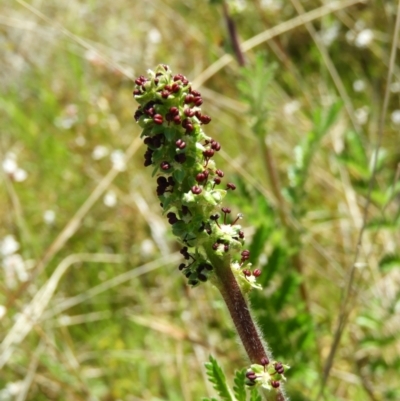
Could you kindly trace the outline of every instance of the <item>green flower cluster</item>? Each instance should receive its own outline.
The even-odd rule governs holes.
[[[141,76],[135,80],[134,96],[139,105],[134,117],[143,130],[141,135],[147,147],[144,165],[153,167],[153,176],[157,176],[157,195],[174,233],[184,245],[181,252],[186,261],[179,266],[192,287],[213,278],[214,273],[219,261],[229,263],[243,291],[247,292],[253,287],[258,287],[254,280],[260,275],[259,269],[250,270],[249,251],[243,249],[244,235],[240,225],[235,223],[243,216],[239,215],[233,222],[227,221],[231,210],[221,205],[227,191],[236,189],[234,183],[227,183],[224,189],[220,187],[224,173],[216,167],[213,157],[222,148],[219,143],[204,133],[202,127],[211,121],[210,117],[202,113],[201,108],[203,101],[200,93],[192,88],[186,77],[180,74],[173,75],[169,67],[165,65],[159,65],[155,71],[148,70],[148,77]]]
[[[289,366],[276,361],[271,362],[265,357],[261,359],[261,364],[252,364],[250,368],[246,371],[246,384],[250,386],[256,386],[261,387],[267,390],[277,389],[281,386],[281,382],[286,380],[284,373],[286,371],[290,368]]]

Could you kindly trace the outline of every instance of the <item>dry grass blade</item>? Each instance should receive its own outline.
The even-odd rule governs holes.
[[[274,27],[263,32],[246,41],[241,44],[241,50],[245,52],[277,36],[294,29],[300,26],[331,13],[356,4],[365,2],[365,0],[347,0],[345,1],[333,1],[326,5],[309,12],[305,14],[279,24]],[[234,59],[230,54],[226,54],[219,59],[200,74],[193,81],[193,87],[199,87],[203,84],[220,70],[230,63]]]
[[[12,298],[8,302],[8,309],[12,304],[27,287],[32,280],[42,271],[54,256],[76,232],[80,226],[82,220],[97,201],[104,193],[121,171],[113,167],[103,178],[83,204],[77,211],[64,228],[54,240],[35,267],[30,279],[22,284],[17,290]],[[140,138],[135,138],[125,153],[125,161],[127,162],[135,153],[141,144]]]
[[[32,329],[35,324],[39,321],[44,311],[48,306],[50,301],[53,296],[62,277],[71,265],[82,262],[103,263],[121,263],[124,258],[118,255],[102,254],[74,254],[65,258],[57,267],[50,278],[36,294],[30,303],[19,316],[11,329],[10,329],[0,345],[0,369],[5,365],[13,353],[15,349],[24,339]]]

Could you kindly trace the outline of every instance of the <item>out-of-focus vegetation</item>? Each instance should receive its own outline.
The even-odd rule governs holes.
[[[0,5],[0,265],[0,401],[11,400],[197,400],[215,394],[207,380],[204,365],[211,353],[230,375],[247,364],[239,348],[229,316],[216,290],[207,286],[189,290],[177,268],[180,256],[166,220],[160,214],[151,173],[144,168],[139,129],[132,118],[136,105],[132,98],[133,79],[161,62],[170,65],[174,72],[185,74],[204,95],[203,110],[214,119],[205,131],[224,146],[217,161],[238,188],[227,198],[233,211],[244,213],[243,223],[254,262],[262,269],[264,290],[252,295],[255,316],[276,357],[289,364],[287,391],[292,400],[399,400],[400,260],[400,80],[399,59],[390,65],[398,7],[397,1],[335,2],[335,12],[321,8],[309,23],[299,22],[298,15],[322,7],[324,2],[292,0],[229,1],[229,9],[242,43],[289,20],[279,33],[246,52],[246,70],[240,68],[235,59],[220,2],[163,0],[133,1],[43,1],[1,0]],[[221,69],[206,69],[229,55],[233,58]],[[327,373],[329,355],[333,356],[331,368]],[[385,96],[389,96],[387,113],[384,108]]]

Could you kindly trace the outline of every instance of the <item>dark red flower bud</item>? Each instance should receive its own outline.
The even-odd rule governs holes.
[[[169,110],[169,112],[172,114],[170,115],[176,116],[174,115],[179,115],[179,109],[176,107],[171,107]]]
[[[207,115],[201,115],[199,118],[199,121],[200,119],[201,123],[206,124],[210,123],[211,119],[211,117]]]
[[[253,272],[253,274],[255,277],[259,277],[262,273],[260,269],[255,269]]]
[[[167,99],[170,94],[171,93],[167,90],[163,90],[161,93],[162,98]]]
[[[193,131],[194,129],[193,125],[190,123],[186,125],[186,129],[185,133],[187,133],[187,134]]]
[[[223,176],[224,178],[224,172],[221,170],[217,169],[216,172],[217,175],[222,178]]]
[[[214,151],[219,151],[221,149],[221,145],[216,141],[212,141],[211,144],[212,149],[216,150]]]
[[[175,83],[174,83],[171,88],[172,93],[177,93],[180,89],[180,88],[179,84]]]
[[[227,189],[235,190],[236,188],[236,186],[232,183],[228,183],[227,185]]]
[[[196,181],[200,183],[201,182],[205,181],[206,177],[204,174],[205,173],[198,173],[196,176]]]
[[[180,153],[180,154],[175,155],[174,160],[179,163],[182,164],[186,161],[186,155],[184,153]]]
[[[271,386],[274,388],[279,388],[280,386],[280,385],[279,381],[277,381],[271,380]]]
[[[214,243],[212,246],[213,251],[214,250],[217,250],[219,246],[219,244],[218,243]]]
[[[239,231],[239,237],[240,239],[244,239],[245,236],[243,231]]]
[[[185,96],[184,103],[188,104],[193,103],[194,99],[195,99],[193,95],[189,94]]]
[[[171,167],[169,163],[165,161],[161,162],[160,165],[161,169],[165,171],[170,169]]]
[[[201,188],[197,186],[193,186],[191,189],[191,192],[196,195],[200,194],[202,192],[202,188]]]
[[[209,158],[213,157],[214,155],[214,150],[212,149],[207,149],[204,151],[203,152],[204,157]]]
[[[174,123],[178,125],[179,124],[181,124],[181,119],[179,115],[175,115],[173,118]]]
[[[196,90],[191,90],[190,94],[191,93],[194,97],[201,97],[201,93]]]
[[[161,125],[163,122],[163,116],[160,114],[156,114],[153,116],[153,120],[155,124]]]
[[[178,139],[175,144],[176,144],[176,146],[180,149],[184,149],[186,146],[186,141],[185,143],[182,139]]]
[[[203,104],[203,101],[201,97],[196,97],[193,102],[195,105],[199,107],[200,106]]]
[[[184,110],[184,114],[189,117],[193,117],[195,114],[194,110],[189,108],[187,108]]]
[[[244,269],[243,272],[243,274],[247,277],[251,276],[251,274],[250,270],[246,269]]]
[[[215,177],[214,180],[213,180],[216,185],[219,185],[221,183],[221,179],[219,177]]]
[[[269,360],[268,357],[264,356],[266,357],[262,357],[260,362],[262,366],[267,366],[269,364]]]
[[[227,252],[229,251],[229,246],[230,245],[226,244],[224,246],[224,251]]]

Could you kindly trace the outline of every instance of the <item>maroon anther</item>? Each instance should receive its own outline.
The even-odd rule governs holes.
[[[163,90],[161,93],[162,98],[167,99],[169,97],[170,93],[168,90]]]
[[[231,213],[231,209],[227,207],[222,207],[221,209],[223,213],[227,214]]]
[[[232,183],[228,183],[227,185],[227,189],[235,190],[236,188],[236,186]]]
[[[268,357],[264,356],[266,357],[262,357],[260,362],[263,367],[264,365],[264,367],[268,365],[269,364],[269,360]]]
[[[224,172],[221,170],[217,169],[216,172],[217,175],[222,178],[223,176],[224,178]]]
[[[186,146],[186,141],[185,143],[182,139],[178,139],[175,144],[176,144],[176,146],[180,149],[184,149]]]
[[[200,183],[201,182],[205,181],[207,177],[206,177],[204,173],[198,173],[196,176],[196,181]]]
[[[171,91],[174,93],[178,92],[180,89],[180,88],[179,84],[175,83],[171,86]]]
[[[214,152],[215,153],[213,149],[207,149],[204,151],[203,152],[204,157],[206,157],[208,159],[214,156]]]
[[[189,94],[185,96],[184,103],[188,104],[193,103],[194,99],[195,99],[193,95],[191,94]]]
[[[144,113],[140,110],[136,110],[135,114],[134,115],[135,120],[138,121],[139,119],[143,114]]]
[[[193,103],[196,105],[194,106],[198,106],[198,107],[202,105],[203,103],[203,101],[201,97],[195,97]]]
[[[155,115],[155,111],[154,107],[150,107],[146,109],[145,108],[144,113],[151,117],[153,117]]]
[[[210,123],[211,119],[211,117],[207,115],[201,115],[198,117],[202,124],[206,124]]]
[[[212,141],[211,144],[211,148],[215,150],[215,151],[219,151],[221,148],[221,147],[220,143],[216,141]]]
[[[153,116],[153,120],[155,124],[161,125],[163,122],[163,116],[160,114],[156,114]]]
[[[157,184],[161,186],[168,186],[168,182],[166,177],[162,176],[161,176],[157,178]]]
[[[190,92],[193,96],[198,97],[202,96],[201,95],[201,93],[196,90],[191,90],[191,92]]]
[[[170,115],[176,116],[174,115],[179,115],[179,109],[176,107],[171,107],[169,110],[169,112],[172,114]]]
[[[188,134],[194,130],[194,126],[190,123],[186,125],[186,129],[185,133]]]
[[[183,263],[182,262],[179,266],[179,270],[183,270],[185,267],[186,269],[186,265]]]
[[[173,225],[174,224],[178,221],[178,219],[175,213],[171,212],[170,211],[167,215],[168,220],[169,224]]]
[[[191,192],[196,195],[200,194],[202,192],[202,188],[201,188],[197,186],[193,186],[191,189]]]
[[[280,382],[278,381],[273,381],[273,379],[271,382],[271,386],[274,388],[279,388],[280,386]]]
[[[170,85],[165,85],[164,88],[164,90],[171,91],[171,89],[172,89]]]
[[[141,93],[142,92],[138,89],[136,89],[133,91],[133,95],[136,96],[140,95]]]
[[[181,119],[179,115],[177,115],[173,117],[173,119],[174,123],[178,125],[181,124]]]
[[[245,236],[243,231],[239,231],[238,235],[239,233],[239,238],[242,239],[244,239]]]
[[[255,269],[253,272],[253,274],[255,277],[259,277],[262,273],[260,269]]]
[[[283,363],[278,362],[276,363],[275,363],[274,367],[277,373],[282,375],[284,372],[284,368],[282,364]]]
[[[248,260],[250,257],[250,251],[248,250],[243,250],[241,254],[242,258],[242,261]]]
[[[219,219],[220,215],[217,213],[215,214],[210,216],[210,219],[214,221],[217,221]]]
[[[227,252],[229,251],[229,246],[230,245],[226,244],[224,246],[224,251]]]
[[[251,276],[251,271],[247,269],[244,269],[243,272],[243,274],[247,277]]]
[[[184,153],[180,153],[180,154],[175,155],[174,160],[179,163],[182,164],[186,161],[186,155]]]
[[[251,371],[247,371],[249,372],[246,372],[246,376],[248,379],[253,380],[257,377],[255,373],[256,372]]]
[[[212,249],[215,251],[218,249],[219,245],[218,243],[214,243],[212,246]]]
[[[214,180],[213,180],[216,185],[219,185],[221,182],[221,178],[217,177],[215,177]]]
[[[165,161],[161,162],[160,165],[161,169],[165,171],[170,169],[171,167],[169,163]]]
[[[188,117],[193,117],[195,115],[195,111],[193,109],[187,108],[184,110],[184,114]]]

